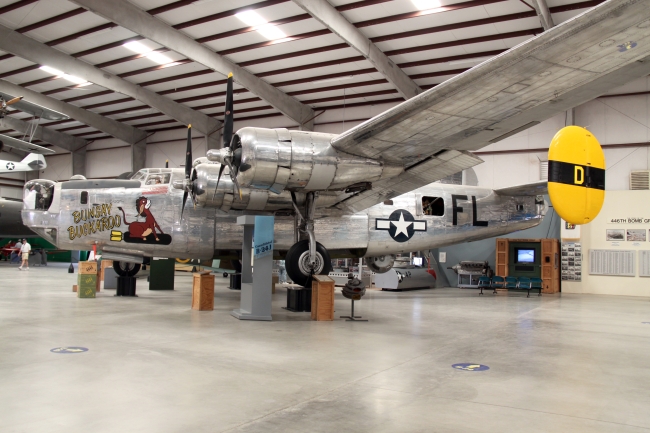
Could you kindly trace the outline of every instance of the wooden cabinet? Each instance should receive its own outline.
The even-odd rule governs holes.
[[[214,287],[215,277],[211,272],[207,271],[206,272],[194,273],[193,278],[192,309],[202,311],[210,311],[214,309]]]
[[[321,321],[332,321],[334,318],[334,291],[335,281],[330,277],[323,275],[314,275],[312,282],[312,292],[311,315],[312,320]]]
[[[540,277],[543,281],[543,288],[542,293],[556,293],[560,291],[561,272],[560,265],[560,244],[558,239],[531,239],[497,238],[496,245],[495,275],[506,277],[511,274],[510,269],[510,254],[511,246],[518,244],[524,244],[539,243],[540,258],[539,263],[535,265],[540,267]]]

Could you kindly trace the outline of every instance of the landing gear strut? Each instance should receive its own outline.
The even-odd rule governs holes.
[[[327,275],[331,270],[331,259],[327,251],[324,246],[316,241],[314,231],[314,214],[317,195],[313,192],[307,193],[305,208],[305,215],[303,216],[296,203],[295,194],[292,193],[293,205],[300,220],[298,228],[300,235],[307,238],[300,241],[292,246],[288,252],[285,260],[287,273],[293,282],[304,287],[310,286],[313,275]]]

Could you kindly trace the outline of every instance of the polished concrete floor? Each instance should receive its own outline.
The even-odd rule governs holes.
[[[156,432],[647,432],[650,428],[650,307],[649,299],[579,295],[528,297],[523,294],[477,296],[474,290],[444,289],[396,293],[370,291],[358,304],[357,312],[371,321],[364,323],[311,321],[308,313],[290,313],[283,309],[286,292],[282,288],[274,295],[273,322],[243,322],[228,315],[238,304],[239,293],[226,289],[226,279],[217,276],[214,312],[191,311],[190,274],[177,273],[174,292],[149,291],[147,281],[139,280],[138,298],[115,298],[112,291],[101,292],[96,299],[77,299],[70,289],[77,275],[67,273],[67,267],[32,268],[28,273],[1,263],[0,268],[0,432]],[[465,362],[488,365],[488,371],[453,370],[452,364]],[[49,351],[60,346],[81,346],[89,349],[86,353],[58,354]],[[336,293],[337,316],[349,312],[349,302]]]

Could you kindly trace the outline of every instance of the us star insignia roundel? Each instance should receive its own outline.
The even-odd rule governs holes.
[[[15,166],[14,163],[10,162],[9,161],[6,165],[6,168],[9,170],[14,170]]]
[[[426,220],[416,220],[410,212],[406,210],[396,210],[390,215],[388,219],[380,218],[376,218],[376,230],[387,230],[392,239],[398,242],[405,242],[411,239],[416,231],[427,231]]]

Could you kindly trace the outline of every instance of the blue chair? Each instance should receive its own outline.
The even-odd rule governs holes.
[[[540,278],[531,278],[531,289],[538,289],[539,291],[538,296],[541,296],[541,292],[543,287],[543,280]]]
[[[503,277],[499,276],[493,276],[492,279],[492,287],[494,290],[493,294],[497,293],[496,289],[500,289],[504,288],[504,285],[505,281]]]
[[[531,296],[530,295],[531,285],[531,279],[527,277],[519,277],[518,285],[518,289],[527,291],[527,297]]]
[[[479,295],[483,295],[483,289],[486,288],[490,288],[491,286],[491,281],[490,277],[486,276],[480,276],[478,280],[478,287],[480,291]]]
[[[518,289],[518,281],[516,277],[507,276],[509,277],[505,277],[505,289],[511,290],[515,290]]]

